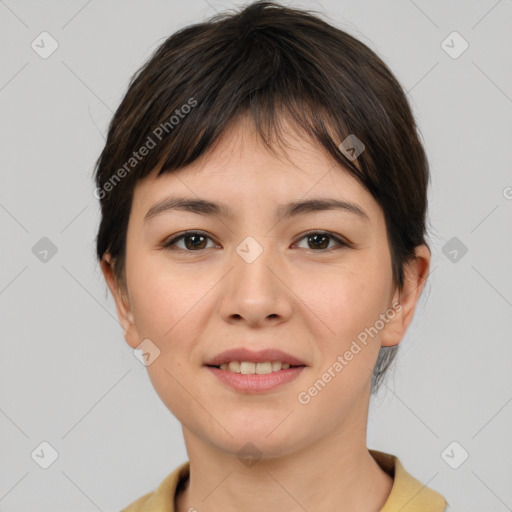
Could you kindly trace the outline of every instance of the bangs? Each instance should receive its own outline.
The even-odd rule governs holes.
[[[127,171],[133,180],[142,179],[154,171],[158,175],[185,167],[210,150],[229,126],[243,116],[251,118],[262,141],[272,152],[274,145],[285,147],[283,120],[287,120],[305,137],[323,148],[377,198],[379,193],[378,174],[374,171],[372,147],[381,147],[380,132],[371,129],[376,122],[389,132],[394,130],[374,91],[364,79],[366,65],[363,59],[357,64],[346,57],[349,53],[344,45],[357,44],[359,52],[364,46],[347,34],[345,43],[332,35],[332,51],[338,50],[347,62],[336,63],[325,51],[322,66],[318,65],[318,47],[311,56],[301,43],[276,27],[231,34],[235,40],[223,38],[213,42],[204,32],[213,30],[211,25],[200,24],[189,27],[173,35],[132,78],[127,94],[114,117],[122,116],[124,121],[118,128],[130,127],[122,139],[117,132],[110,134],[118,140],[116,161],[133,162],[133,152],[146,147],[146,155]],[[365,150],[355,161],[340,150],[340,145],[351,134],[364,142]],[[197,39],[195,51],[186,52],[179,41]],[[357,65],[357,73],[350,68]],[[165,65],[156,65],[164,59]]]

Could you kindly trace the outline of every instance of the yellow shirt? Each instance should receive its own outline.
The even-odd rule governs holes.
[[[375,450],[369,449],[370,453],[382,469],[395,479],[392,488],[384,507],[379,512],[445,512],[447,503],[443,496],[431,489],[425,486],[406,471],[396,456]],[[120,512],[175,512],[174,501],[178,484],[187,478],[189,474],[189,460],[179,466],[165,478],[156,490],[141,497]]]

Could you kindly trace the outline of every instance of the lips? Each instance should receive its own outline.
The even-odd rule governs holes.
[[[307,366],[304,362],[297,358],[278,349],[266,349],[258,351],[252,351],[246,348],[234,348],[221,353],[204,363],[207,366],[219,366],[224,363],[228,363],[232,361],[243,361],[256,363],[278,361],[282,363],[287,363],[291,366]]]

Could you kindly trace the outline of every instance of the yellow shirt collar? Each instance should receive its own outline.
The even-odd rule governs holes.
[[[369,449],[370,453],[382,469],[395,479],[389,497],[380,512],[444,512],[447,504],[443,496],[432,489],[427,487],[407,472],[397,457],[380,451]],[[125,508],[120,512],[175,512],[174,499],[178,483],[189,476],[189,460],[179,466],[166,477],[156,490],[143,496]]]

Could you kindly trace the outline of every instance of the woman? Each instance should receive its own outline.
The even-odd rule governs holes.
[[[366,448],[366,432],[370,395],[376,391],[409,325],[428,274],[431,253],[426,242],[428,163],[404,92],[385,64],[367,46],[309,12],[257,1],[237,13],[219,15],[204,23],[184,28],[167,39],[136,74],[111,123],[106,144],[96,166],[96,183],[102,211],[96,250],[106,280],[114,298],[127,343],[142,353],[152,384],[166,406],[181,423],[189,460],[171,472],[158,488],[133,502],[124,512],[270,510],[309,511],[444,511],[446,499],[408,474],[396,456]]]

